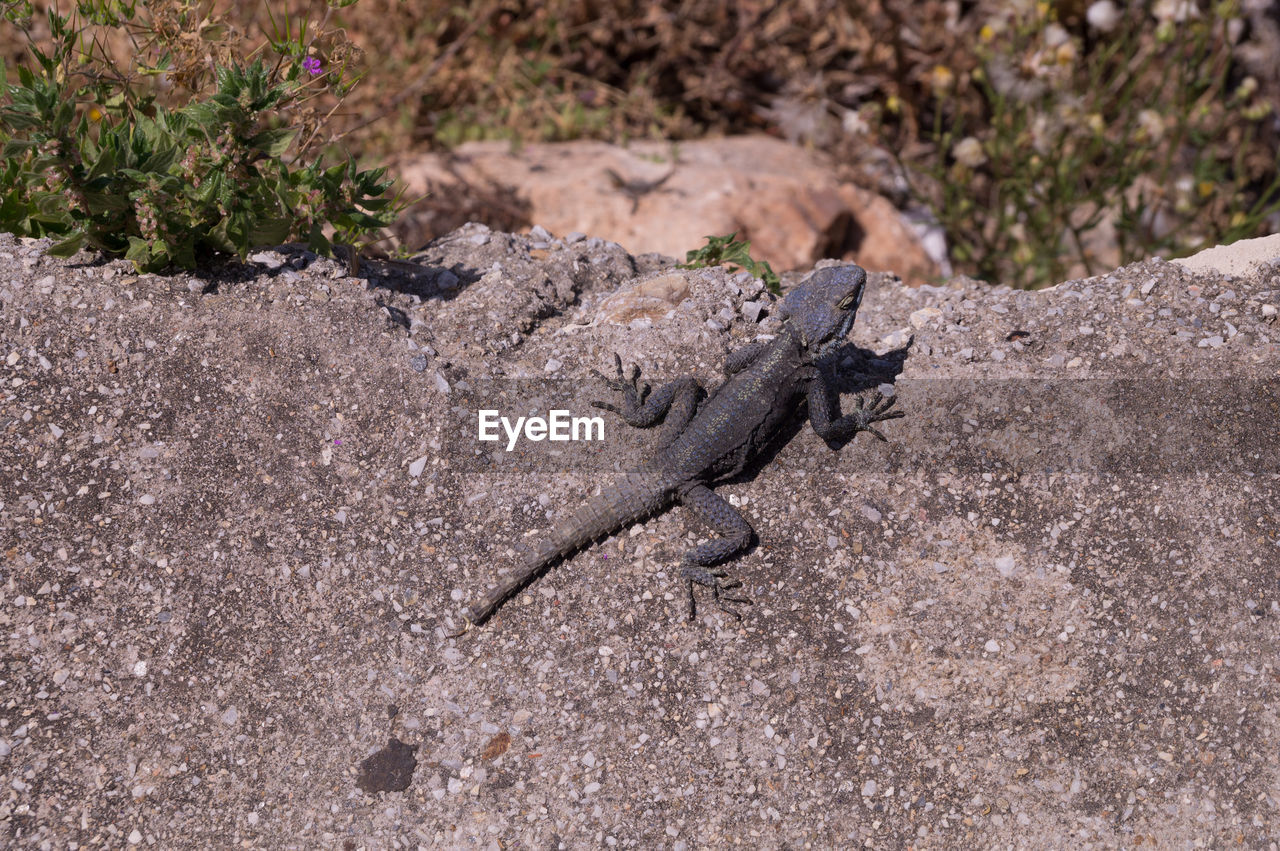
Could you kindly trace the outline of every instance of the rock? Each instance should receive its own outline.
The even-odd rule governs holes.
[[[550,241],[551,233],[592,234],[620,243],[633,253],[654,252],[683,260],[687,251],[704,246],[703,236],[734,234],[750,243],[753,258],[767,261],[778,271],[804,268],[825,257],[855,260],[870,270],[890,270],[912,283],[931,282],[939,274],[913,228],[888,200],[834,178],[835,168],[825,156],[768,136],[743,136],[680,142],[677,161],[672,162],[672,145],[641,140],[624,147],[593,141],[525,145],[515,152],[507,142],[470,142],[447,155],[415,154],[394,164],[411,193],[466,193],[469,185],[493,187],[524,199],[529,221],[537,221],[535,240]],[[665,181],[647,193],[634,196],[615,184],[610,171],[633,183]],[[407,243],[418,246],[441,233],[433,227],[405,237]]]
[[[1173,262],[1195,272],[1228,275],[1243,275],[1251,273],[1259,267],[1280,262],[1280,234],[1273,234],[1268,236],[1237,241],[1228,245],[1221,245],[1206,249],[1190,257],[1178,259]]]
[[[597,321],[618,325],[628,326],[636,319],[660,320],[685,300],[690,295],[690,284],[687,272],[677,271],[640,281],[619,291],[602,302],[596,311]]]
[[[1155,259],[1032,293],[961,280],[916,289],[874,273],[848,343],[831,354],[845,413],[880,392],[906,414],[835,452],[802,421],[764,467],[717,488],[755,526],[759,545],[723,568],[753,602],[739,623],[702,594],[696,624],[688,624],[681,556],[712,534],[681,506],[587,546],[518,594],[486,625],[454,639],[458,609],[504,579],[541,537],[608,481],[652,455],[662,430],[636,431],[590,402],[616,399],[589,372],[635,362],[654,392],[678,375],[718,387],[727,351],[779,332],[773,299],[727,269],[678,270],[593,237],[532,249],[532,238],[470,226],[432,242],[408,283],[370,276],[371,290],[336,284],[327,303],[307,297],[331,272],[322,264],[267,274],[209,295],[185,290],[186,275],[102,278],[95,264],[47,256],[48,241],[0,237],[5,309],[0,467],[0,616],[6,636],[0,822],[20,847],[123,846],[133,830],[147,847],[460,845],[707,847],[801,836],[815,846],[1111,847],[1266,846],[1275,836],[1275,584],[1280,336],[1276,274],[1263,266],[1233,280]],[[481,406],[517,419],[561,408],[605,421],[606,441],[525,444],[511,454],[475,436]],[[412,317],[417,332],[386,323],[379,301]],[[459,277],[447,295],[431,282],[440,268]]]

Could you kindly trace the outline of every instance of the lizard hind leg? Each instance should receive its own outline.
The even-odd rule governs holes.
[[[608,388],[621,394],[621,405],[602,401],[591,402],[593,406],[616,413],[634,428],[650,428],[661,422],[663,426],[659,436],[657,450],[662,451],[672,444],[695,415],[699,405],[707,394],[695,378],[688,377],[676,379],[662,385],[655,390],[647,383],[639,380],[640,370],[633,363],[624,371],[620,356],[614,354],[616,378],[609,378],[594,369],[592,374],[605,383]]]
[[[715,566],[749,548],[754,536],[754,531],[746,519],[722,497],[703,484],[699,484],[685,490],[680,496],[681,503],[693,510],[705,524],[720,536],[691,549],[683,556],[681,572],[686,581],[689,597],[689,620],[696,619],[695,584],[711,588],[716,606],[741,621],[742,617],[730,604],[750,605],[750,599],[729,594],[742,586],[741,582],[730,579],[727,572]]]

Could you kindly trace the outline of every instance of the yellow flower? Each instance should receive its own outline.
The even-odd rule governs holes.
[[[1101,114],[1096,112],[1090,114],[1087,118],[1087,124],[1092,133],[1101,135],[1105,129],[1105,124]]]
[[[897,114],[901,109],[901,102],[899,98],[896,94],[890,94],[886,100],[886,108],[890,113]]]
[[[1254,76],[1247,76],[1241,82],[1234,95],[1237,98],[1243,100],[1252,96],[1258,90],[1258,82]]]
[[[91,106],[88,111],[88,116],[90,120],[96,123],[102,120],[103,116],[102,112],[95,106]]]
[[[985,24],[980,30],[979,35],[981,41],[986,42],[992,41],[995,35],[995,31],[990,24]]]
[[[1215,187],[1213,183],[1206,180],[1202,180],[1197,185],[1197,190],[1201,198],[1207,198],[1213,194]]]
[[[943,65],[937,65],[932,69],[930,82],[935,95],[940,95],[944,94],[950,90],[954,83],[955,79],[953,72],[947,67]]]

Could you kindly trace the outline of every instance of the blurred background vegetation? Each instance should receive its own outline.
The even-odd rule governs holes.
[[[827,152],[840,176],[930,215],[944,229],[954,270],[1014,286],[1038,286],[1155,254],[1168,257],[1280,229],[1276,107],[1280,89],[1280,12],[1272,0],[1153,0],[1130,3],[924,0],[651,0],[647,2],[374,0],[251,4],[62,0],[60,14],[78,13],[84,47],[76,73],[148,94],[148,106],[179,108],[215,90],[214,68],[265,56],[317,63],[324,73],[316,90],[282,108],[278,123],[297,128],[314,151],[352,151],[363,166],[376,166],[392,153],[445,149],[476,138],[528,142],[592,138],[621,143],[640,138],[682,139],[764,132]],[[0,38],[5,67],[33,66],[30,45],[48,43],[47,2],[13,4]]]

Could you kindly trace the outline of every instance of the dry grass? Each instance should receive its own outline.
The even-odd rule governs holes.
[[[174,51],[173,72],[161,78],[161,97],[179,100],[208,85],[211,64],[243,57],[265,42],[286,15],[320,33],[311,50],[327,64],[353,62],[364,78],[345,98],[317,99],[308,118],[322,133],[321,143],[340,143],[370,162],[410,149],[447,148],[470,139],[501,138],[521,142],[591,138],[623,142],[636,138],[686,139],[747,132],[769,132],[834,153],[846,177],[906,200],[903,176],[912,177],[916,198],[933,204],[949,227],[960,227],[963,216],[945,215],[943,182],[956,180],[950,130],[962,126],[975,136],[1000,114],[991,101],[991,69],[1001,68],[1016,81],[1039,85],[1046,31],[1070,38],[1080,72],[1046,81],[1082,117],[1103,111],[1106,91],[1091,92],[1090,62],[1132,61],[1140,91],[1160,92],[1169,69],[1140,59],[1160,53],[1170,30],[1159,30],[1151,1],[1133,19],[1142,29],[1139,56],[1119,59],[1106,53],[1108,38],[1085,18],[1094,2],[994,2],[795,0],[767,4],[753,0],[682,0],[599,2],[592,0],[483,0],[466,4],[364,0],[340,9],[321,3],[190,3],[165,0],[145,4],[154,32]],[[1188,177],[1200,184],[1209,172],[1233,188],[1193,211],[1207,240],[1266,228],[1266,215],[1240,220],[1277,174],[1270,108],[1277,100],[1276,29],[1261,12],[1251,17],[1205,0],[1201,16],[1229,11],[1241,20],[1209,56],[1222,82],[1197,105],[1195,132],[1161,155],[1166,165],[1159,174],[1140,175],[1171,200]],[[108,43],[121,68],[129,68],[139,52],[138,40],[116,35]],[[1134,116],[1118,113],[1103,120],[1116,142],[1128,144]],[[0,32],[0,52],[12,63],[26,52],[11,26]],[[1041,41],[1012,38],[1014,19],[1039,25]],[[1247,103],[1231,103],[1228,96],[1248,80],[1255,87]],[[1200,145],[1217,166],[1209,170],[1184,147]],[[960,257],[961,267],[999,274],[999,267]],[[975,195],[984,184],[1010,177],[975,171]],[[1111,166],[1098,160],[1099,180]],[[982,251],[976,231],[967,242]]]

